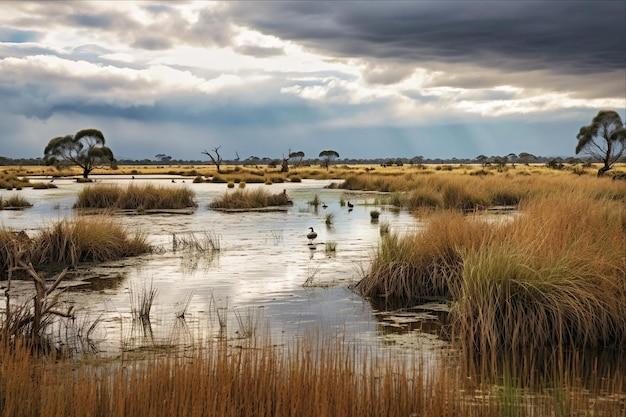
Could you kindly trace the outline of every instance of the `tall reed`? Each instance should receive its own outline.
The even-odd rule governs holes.
[[[0,417],[97,416],[255,417],[262,416],[325,417],[335,416],[404,417],[412,415],[426,417],[482,416],[486,417],[515,416],[595,415],[621,417],[624,411],[623,400],[624,376],[617,371],[598,372],[590,384],[580,378],[575,366],[559,368],[546,365],[546,373],[555,368],[557,379],[535,375],[529,378],[507,377],[504,381],[487,383],[475,372],[468,373],[453,360],[428,362],[421,358],[409,363],[371,354],[358,348],[346,348],[332,342],[300,343],[281,348],[257,345],[251,340],[249,349],[230,348],[226,343],[210,343],[185,355],[152,356],[141,362],[125,362],[123,366],[99,365],[93,361],[77,362],[65,359],[37,357],[19,345],[12,351],[0,344]]]

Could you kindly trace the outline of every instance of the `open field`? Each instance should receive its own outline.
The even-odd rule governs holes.
[[[107,168],[96,168],[91,174],[98,175],[172,175],[212,177],[218,175],[220,182],[243,181],[249,183],[264,182],[268,179],[287,181],[295,176],[304,179],[344,179],[348,176],[359,174],[377,174],[385,176],[395,176],[413,173],[418,174],[448,173],[481,175],[502,174],[516,175],[561,174],[569,174],[583,176],[595,176],[600,165],[596,164],[586,167],[579,164],[566,164],[560,169],[547,168],[544,164],[516,164],[514,169],[510,164],[502,168],[495,165],[484,167],[478,164],[433,164],[396,166],[384,167],[373,164],[346,165],[338,162],[327,169],[319,165],[305,166],[290,166],[289,173],[280,173],[280,167],[271,168],[266,165],[223,165],[220,173],[211,165],[120,165],[117,169]],[[79,176],[83,173],[76,166],[60,169],[50,166],[0,166],[0,173],[6,175],[29,176],[51,176],[56,177]],[[617,164],[612,172],[626,172],[626,164]]]

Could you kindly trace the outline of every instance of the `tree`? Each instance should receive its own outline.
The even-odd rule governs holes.
[[[332,150],[324,150],[319,153],[319,157],[323,159],[324,163],[324,165],[328,171],[330,163],[330,162],[338,158],[339,158],[339,154],[336,151]]]
[[[305,155],[306,154],[302,151],[297,151],[293,152],[290,152],[289,154],[289,158],[292,159],[297,159],[296,166],[299,166],[301,162]]]
[[[63,165],[76,165],[83,169],[83,178],[87,178],[94,168],[102,165],[115,166],[115,159],[113,153],[109,147],[105,146],[105,139],[103,134],[100,130],[94,129],[84,129],[79,131],[74,135],[68,135],[51,139],[44,150],[44,159],[47,164],[59,167]]]
[[[506,156],[494,156],[492,159],[495,164],[497,165],[499,169],[501,169],[505,167],[507,162],[508,162],[508,157]]]
[[[530,153],[526,152],[520,152],[518,156],[518,160],[520,163],[524,163],[526,165],[530,165],[528,164],[532,161],[538,160],[536,156]]]
[[[423,165],[424,161],[424,157],[420,155],[418,155],[414,157],[410,161],[412,165],[416,165],[420,166]]]
[[[621,158],[624,153],[626,145],[626,130],[618,113],[611,110],[601,110],[593,119],[590,125],[582,126],[577,136],[578,143],[576,147],[576,154],[583,153],[604,164],[598,171],[597,175],[601,176],[611,169],[616,162]]]
[[[515,163],[517,159],[518,161],[518,155],[517,155],[514,153],[510,153],[505,157],[511,162],[512,168],[515,168]]]
[[[156,157],[160,162],[165,163],[170,163],[172,159],[172,157],[168,155],[160,153],[160,154],[155,155],[155,159]]]
[[[218,174],[219,173],[221,173],[221,165],[223,161],[223,160],[219,152],[219,150],[221,146],[217,146],[210,151],[205,151],[201,153],[205,155],[206,155],[211,159],[212,163],[216,166]]]
[[[477,162],[478,162],[482,165],[483,169],[486,165],[488,161],[488,157],[484,155],[480,154],[482,155],[479,155],[475,158]]]

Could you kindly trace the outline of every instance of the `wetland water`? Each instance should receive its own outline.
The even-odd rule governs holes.
[[[160,248],[157,253],[106,264],[83,266],[65,285],[70,286],[63,296],[83,316],[101,319],[96,338],[100,350],[112,352],[166,345],[183,345],[198,337],[213,337],[219,335],[218,310],[228,323],[225,332],[230,341],[239,340],[252,321],[257,332],[270,335],[273,343],[282,343],[311,334],[333,337],[338,336],[347,343],[401,353],[432,352],[448,345],[436,335],[445,305],[433,304],[416,309],[392,312],[378,311],[348,287],[358,279],[360,268],[365,268],[379,241],[379,224],[371,222],[369,213],[374,207],[361,204],[375,197],[370,194],[346,194],[346,199],[356,204],[352,212],[338,203],[344,191],[324,189],[331,181],[306,180],[302,182],[269,185],[248,183],[247,189],[262,187],[272,192],[286,190],[295,204],[286,212],[248,213],[223,213],[210,210],[207,206],[211,200],[227,191],[226,184],[192,184],[192,179],[168,178],[93,177],[100,183],[130,184],[148,182],[173,187],[187,186],[195,192],[198,207],[194,214],[115,215],[116,219],[130,228],[145,233],[151,243]],[[56,179],[57,189],[18,191],[35,206],[23,211],[0,211],[0,222],[3,226],[32,233],[56,220],[77,215],[72,208],[78,192],[84,185],[68,180]],[[173,250],[173,234],[204,233],[219,237],[221,250],[213,254]],[[132,324],[130,290],[138,293],[151,285],[158,290],[151,317],[149,330]],[[405,232],[421,227],[419,220],[407,213],[383,210],[379,222],[388,222],[392,231]],[[314,227],[318,235],[316,249],[310,249],[306,235],[309,227]],[[316,194],[329,208],[316,210],[307,204]],[[184,322],[175,316],[190,296],[190,301]],[[18,282],[13,284],[17,293],[31,289],[30,282]],[[324,244],[327,240],[336,242],[336,253],[326,253]],[[334,213],[333,227],[325,226],[326,213]],[[6,196],[17,192],[1,191],[0,195]]]

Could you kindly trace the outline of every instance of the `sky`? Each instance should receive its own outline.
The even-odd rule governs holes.
[[[437,1],[249,2],[60,2],[0,2],[0,155],[12,157],[39,157],[49,139],[92,127],[102,130],[117,158],[144,159],[164,152],[178,159],[203,159],[202,151],[219,145],[225,158],[257,156],[277,158],[297,149],[314,158],[322,149],[335,149],[344,158],[406,157],[457,158],[525,152],[548,156],[573,156],[578,128],[589,123],[599,109],[615,109],[626,119],[626,1],[547,1]]]

